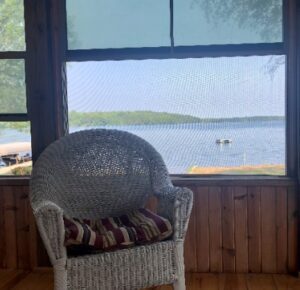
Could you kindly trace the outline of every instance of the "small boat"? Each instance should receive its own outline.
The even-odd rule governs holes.
[[[227,144],[232,143],[232,140],[230,139],[217,139],[216,142],[218,144]]]

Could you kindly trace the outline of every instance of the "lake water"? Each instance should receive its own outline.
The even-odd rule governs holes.
[[[139,126],[110,126],[105,128],[113,128],[128,131],[143,138],[152,144],[162,155],[171,173],[187,173],[188,169],[193,166],[233,166],[248,165],[271,164],[285,164],[285,121],[252,121],[250,122],[234,122],[214,123],[167,125]],[[223,138],[232,139],[232,144],[216,144],[216,139]],[[75,131],[80,128],[74,128],[70,131]]]
[[[145,139],[153,145],[162,155],[168,167],[170,173],[187,173],[189,168],[193,166],[233,166],[248,165],[271,164],[285,164],[285,121],[252,121],[250,122],[235,122],[213,123],[191,124],[164,125],[140,126],[110,126],[105,128],[111,128],[129,131]],[[0,143],[20,142],[30,141],[30,137],[28,133],[20,132],[13,130],[0,130]],[[232,143],[220,145],[216,144],[216,140],[221,138],[232,139]],[[71,128],[71,132],[85,128]]]

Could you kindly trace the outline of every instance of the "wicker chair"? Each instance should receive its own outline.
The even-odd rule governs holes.
[[[174,289],[181,290],[185,288],[183,250],[184,239],[192,206],[193,196],[189,189],[176,187],[172,185],[165,165],[161,157],[148,142],[130,133],[114,130],[97,129],[77,132],[64,137],[50,145],[41,155],[34,167],[30,193],[31,203],[40,233],[54,269],[54,282],[55,290],[98,290],[123,289],[134,290],[164,284],[174,284]],[[146,201],[152,194],[158,198],[158,213],[172,221],[174,233],[171,239],[147,245],[114,251],[74,257],[68,257],[64,242],[64,232],[63,213],[75,217],[92,219],[110,216],[115,216],[144,206]]]

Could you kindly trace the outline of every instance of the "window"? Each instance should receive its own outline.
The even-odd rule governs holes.
[[[202,0],[131,0],[127,1],[115,0],[67,0],[68,40],[69,50],[82,49],[128,48],[157,47],[208,45],[275,43],[283,42],[282,23],[282,0],[248,1],[229,0],[225,2],[221,0],[210,1]]]
[[[229,0],[225,1],[219,0],[212,1],[202,0],[174,0],[174,40],[176,46],[183,45],[212,45],[254,43],[254,44],[263,43],[271,43],[282,42],[283,38],[282,31],[282,0],[248,1]]]
[[[115,0],[81,0],[77,1],[67,1],[68,23],[68,33],[69,49],[113,48],[136,47],[149,47],[166,46],[170,45],[169,32],[169,0],[142,0],[144,1],[136,0],[125,1]],[[111,27],[107,30],[108,25]]]
[[[206,174],[212,173],[229,174],[270,174],[281,175],[285,174],[285,71],[284,64],[270,72],[272,66],[279,61],[284,63],[284,56],[253,56],[244,57],[150,60],[136,61],[132,60],[120,61],[69,63],[67,69],[68,81],[70,129],[72,131],[89,128],[112,128],[129,131],[147,140],[162,154],[170,173],[177,174],[195,173]],[[227,144],[225,139],[232,141]]]
[[[254,1],[239,2],[235,0],[227,1],[178,0],[162,1],[102,1],[67,1],[69,51],[67,69],[70,132],[93,127],[115,128],[132,132],[146,139],[160,152],[171,174],[219,174],[286,175],[286,56],[283,43],[282,0]]]
[[[24,20],[24,12],[23,1],[17,0],[1,0],[0,5],[0,103],[0,175],[29,175],[31,168],[31,148],[30,125],[26,107],[25,70],[25,53]]]

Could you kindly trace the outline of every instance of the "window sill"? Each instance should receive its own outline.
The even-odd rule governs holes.
[[[200,175],[171,175],[171,179],[174,185],[179,186],[296,186],[297,182],[295,178],[284,176],[249,176],[243,175],[245,176],[221,175],[210,175],[206,176]]]
[[[283,176],[230,176],[212,175],[208,176],[190,175],[171,175],[171,179],[174,185],[179,186],[296,186],[297,182],[294,178]],[[4,176],[0,178],[0,186],[29,186],[30,176],[22,176],[18,177],[14,176]]]
[[[30,178],[30,176],[4,176],[0,177],[0,186],[29,186]]]

